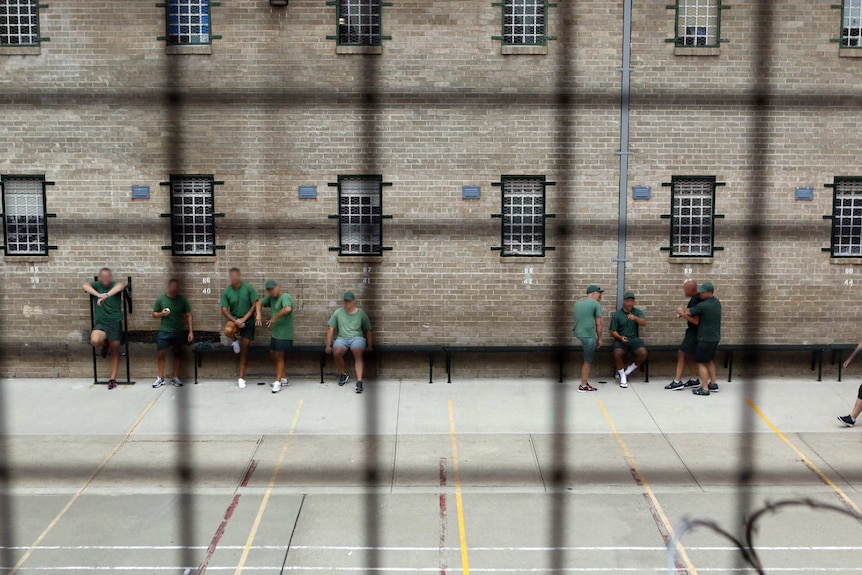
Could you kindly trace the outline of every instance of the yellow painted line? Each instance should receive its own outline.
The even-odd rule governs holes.
[[[640,470],[633,456],[615,426],[605,406],[601,400],[597,400],[599,406],[611,430],[623,452],[628,465],[639,483],[642,485],[645,491],[669,535],[673,539],[675,536],[675,532],[669,519],[658,500],[649,483]],[[676,546],[679,556],[682,560],[686,568],[691,575],[697,575],[697,571],[690,559],[680,541],[678,541]]]
[[[745,398],[746,402],[751,408],[771,429],[787,446],[791,448],[805,465],[820,478],[821,481],[832,488],[845,505],[857,513],[862,514],[859,507],[853,502],[841,488],[837,485],[824,473],[799,449],[781,432],[749,398]]]
[[[90,475],[85,482],[76,492],[30,546],[10,571],[8,575],[13,575],[20,570],[23,565],[51,531],[58,523],[114,456],[126,443],[132,434],[142,421],[147,414],[156,403],[156,399],[153,399],[147,406],[139,416],[119,443],[115,446],[101,463]]]
[[[462,490],[460,475],[460,470],[457,449],[457,440],[454,416],[453,404],[450,399],[448,403],[449,419],[453,464],[458,524],[460,540],[462,571],[463,575],[469,575],[470,571],[463,507]]]
[[[235,571],[235,575],[241,574],[243,570],[258,530],[260,526],[264,513],[272,494],[278,474],[282,465],[292,438],[294,434],[303,405],[303,400],[300,400],[297,406],[292,423],[285,441],[272,473],[269,483],[259,508],[237,567]]]

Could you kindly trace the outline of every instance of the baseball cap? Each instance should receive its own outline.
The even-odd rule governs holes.
[[[635,295],[634,292],[630,291],[629,291],[624,294],[624,299],[635,299]]]
[[[355,295],[352,291],[348,291],[344,293],[343,300],[348,301],[356,300]]]
[[[698,287],[698,291],[701,292],[714,292],[715,290],[714,285],[710,282],[704,282],[703,284]]]
[[[603,289],[596,285],[591,285],[587,288],[586,293],[589,294],[596,292],[603,293]]]
[[[265,284],[265,289],[271,289],[277,286],[278,285],[276,281],[274,280],[267,280]]]

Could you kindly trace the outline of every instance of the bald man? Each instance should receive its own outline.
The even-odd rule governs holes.
[[[696,363],[694,359],[697,343],[698,325],[688,322],[683,341],[678,349],[676,373],[672,382],[665,387],[666,390],[676,390],[701,387],[701,383],[698,377]],[[702,301],[698,291],[696,281],[688,278],[683,285],[684,295],[690,299],[685,309],[690,309]],[[691,377],[685,382],[681,381],[687,364]]]

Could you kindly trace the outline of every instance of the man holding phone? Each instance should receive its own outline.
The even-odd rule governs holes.
[[[648,353],[643,341],[639,337],[639,328],[646,325],[645,315],[641,310],[635,307],[635,294],[630,291],[624,294],[623,306],[613,314],[610,324],[610,332],[614,338],[613,351],[615,366],[620,378],[620,388],[628,388],[627,376],[638,368],[646,361]],[[624,368],[624,360],[627,353],[631,353],[634,359],[633,363]]]

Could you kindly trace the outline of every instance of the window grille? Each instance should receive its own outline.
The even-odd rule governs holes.
[[[671,246],[671,256],[709,257],[713,255],[714,247],[714,207],[716,182],[715,177],[673,177],[672,182]]]
[[[341,255],[382,255],[383,248],[382,243],[382,176],[338,176],[339,198],[339,251]]]
[[[0,46],[38,46],[40,42],[39,33],[39,9],[38,0],[0,0]]]
[[[836,178],[834,180],[833,210],[832,219],[832,240],[831,251],[833,257],[862,257],[862,178]]]
[[[191,45],[210,44],[212,40],[210,22],[210,0],[168,0],[166,4],[167,29],[168,45]]]
[[[212,176],[172,176],[170,183],[171,207],[172,249],[173,255],[215,255],[214,195],[213,190],[214,182]]]
[[[842,9],[841,46],[847,48],[862,48],[862,0],[843,0]]]
[[[338,0],[337,6],[338,28],[338,45],[367,46],[381,46],[381,0]]]
[[[720,22],[722,6],[720,0],[678,0],[674,6],[676,10],[676,16],[675,45],[683,47],[718,47],[720,40]]]
[[[546,41],[546,12],[547,4],[546,0],[503,0],[503,40],[505,44],[514,45],[544,45]]]
[[[5,248],[5,255],[47,255],[49,249],[47,235],[45,185],[44,177],[2,176],[3,198],[3,217]]]
[[[544,257],[546,251],[555,249],[546,245],[545,223],[547,218],[552,218],[556,215],[546,213],[546,187],[555,185],[555,182],[547,182],[544,176],[504,176],[499,181],[492,184],[501,187],[502,212],[491,217],[501,218],[501,246],[491,248],[500,252],[502,256]]]

